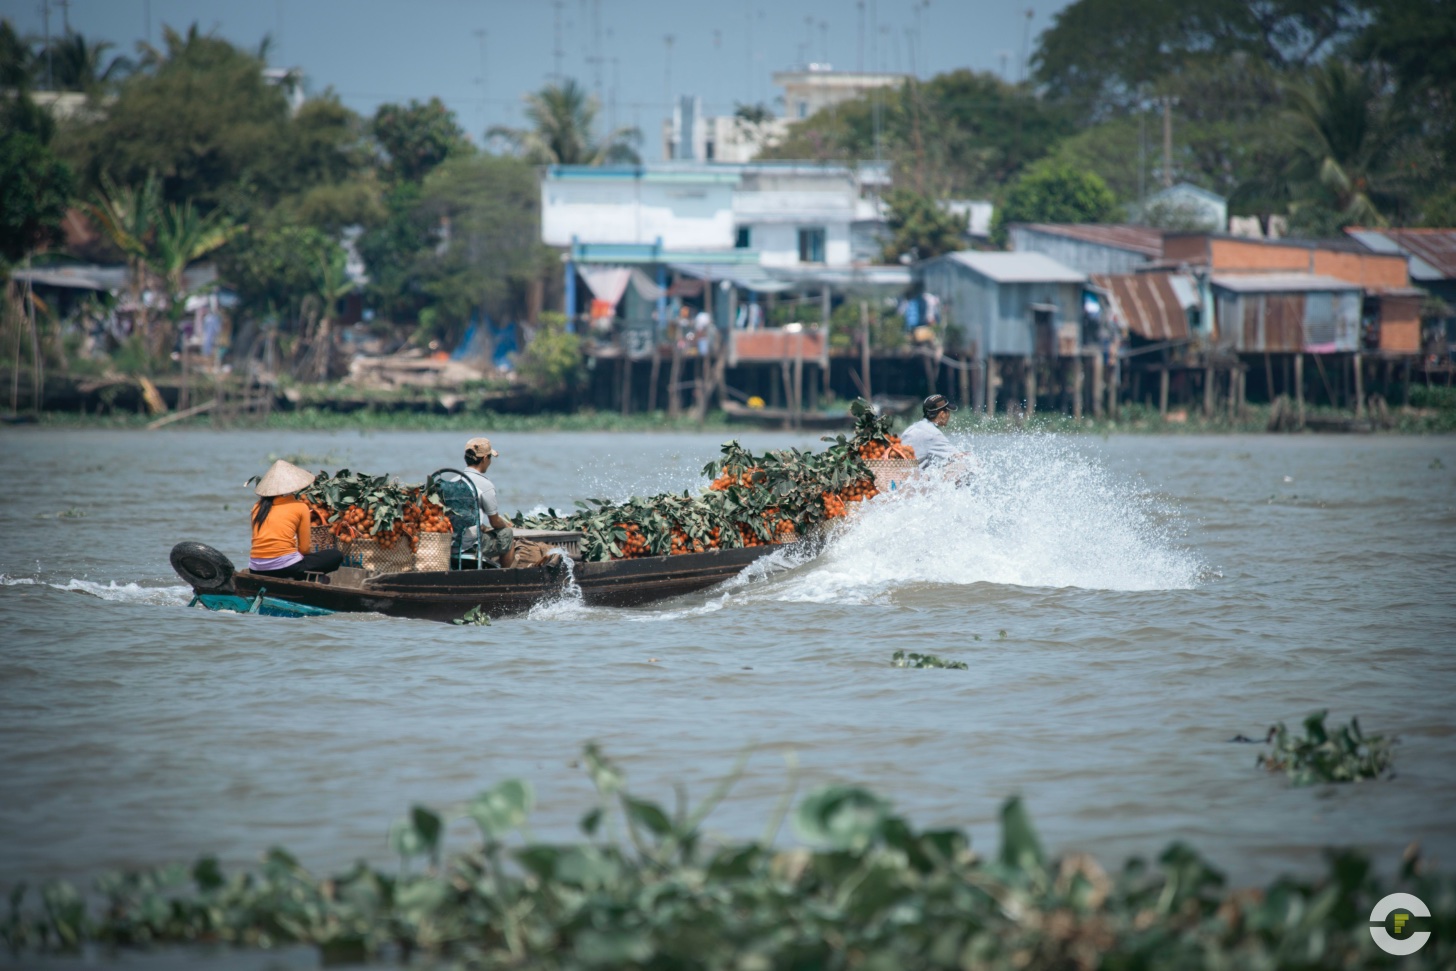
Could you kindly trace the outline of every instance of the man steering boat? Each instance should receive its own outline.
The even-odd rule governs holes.
[[[943,395],[934,394],[923,400],[922,407],[922,419],[906,428],[900,435],[901,443],[912,448],[922,470],[945,469],[959,474],[974,472],[975,461],[969,452],[956,448],[949,440],[942,429],[949,423],[951,415],[958,408]]]

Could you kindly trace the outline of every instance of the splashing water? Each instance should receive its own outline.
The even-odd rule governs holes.
[[[958,488],[946,480],[931,479],[863,505],[830,541],[812,569],[780,585],[778,599],[811,602],[863,602],[877,600],[911,583],[990,584],[1132,591],[1191,588],[1204,567],[1194,552],[1179,546],[1182,530],[1175,512],[1161,507],[1141,489],[1118,481],[1107,469],[1055,436],[1027,435],[975,443],[980,468],[967,485]]]
[[[564,549],[552,548],[549,552],[561,554],[562,563],[566,571],[566,580],[557,594],[541,601],[532,606],[527,615],[527,620],[572,620],[584,618],[588,611],[583,599],[582,591],[575,577],[575,563]]]
[[[161,606],[187,606],[193,595],[191,588],[184,586],[154,587],[143,586],[136,583],[100,582],[78,579],[72,579],[63,583],[45,581],[40,579],[0,575],[0,586],[44,586],[59,591],[83,593],[106,601],[126,603],[137,603]]]

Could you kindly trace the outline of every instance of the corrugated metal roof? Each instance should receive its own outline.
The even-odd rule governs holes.
[[[1167,341],[1189,338],[1187,311],[1189,294],[1194,295],[1192,303],[1196,305],[1197,283],[1182,274],[1162,273],[1140,273],[1136,274],[1096,274],[1091,281],[1109,294],[1114,319],[1126,325],[1129,331],[1150,340]]]
[[[992,281],[999,283],[1045,282],[1050,283],[1081,283],[1086,281],[1086,276],[1043,254],[1030,252],[995,252],[963,251],[949,254],[948,258],[969,268]]]
[[[1353,227],[1346,232],[1376,252],[1402,252],[1411,257],[1410,271],[1412,278],[1430,280],[1456,278],[1456,229],[1372,229]]]
[[[1163,252],[1163,234],[1161,230],[1144,226],[1089,224],[1024,224],[1024,228],[1034,231],[1135,252],[1154,258],[1162,257]]]
[[[1216,286],[1235,292],[1250,293],[1346,291],[1362,289],[1358,284],[1327,276],[1303,273],[1249,273],[1245,274],[1217,274],[1212,277],[1212,283]]]

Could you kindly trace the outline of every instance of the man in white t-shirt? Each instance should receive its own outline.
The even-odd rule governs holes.
[[[942,430],[957,407],[949,402],[943,395],[936,394],[926,398],[922,405],[923,419],[907,427],[900,437],[901,443],[913,449],[921,468],[928,469],[953,463],[967,465],[966,471],[973,471],[969,466],[970,455],[952,445]]]
[[[462,543],[462,551],[478,547],[480,558],[487,559],[498,557],[501,567],[511,568],[515,558],[513,529],[510,521],[500,514],[495,486],[486,475],[492,460],[499,455],[488,438],[476,437],[466,443],[464,458],[466,467],[463,474],[474,485],[478,498],[481,520],[488,528],[466,530]]]

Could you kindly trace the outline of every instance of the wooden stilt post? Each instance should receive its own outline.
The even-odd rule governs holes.
[[[1000,391],[1003,381],[1000,358],[987,357],[987,412],[992,415],[996,413]],[[1008,402],[1007,411],[1009,412],[1011,408]]]
[[[1206,364],[1204,371],[1203,398],[1203,416],[1210,419],[1213,415],[1215,400],[1215,372],[1211,364]]]
[[[1122,374],[1121,361],[1120,357],[1112,359],[1108,384],[1108,397],[1107,410],[1109,417],[1115,419],[1118,415],[1119,409]]]
[[[1159,413],[1164,420],[1167,416],[1170,385],[1170,373],[1166,362],[1159,370]]]
[[[971,396],[971,376],[970,371],[972,364],[968,357],[962,355],[958,361],[959,404],[963,408],[968,408],[972,405]]]
[[[647,403],[647,409],[649,413],[656,411],[658,386],[660,375],[660,365],[661,357],[655,331],[653,335],[651,366],[650,370]]]
[[[621,359],[620,388],[620,413],[625,416],[631,413],[631,403],[632,363],[624,345]]]
[[[864,394],[867,400],[872,397],[870,319],[867,300],[860,300],[861,352],[861,374]]]
[[[1356,373],[1356,418],[1364,418],[1364,381],[1363,366],[1364,362],[1360,360],[1360,352],[1356,351],[1356,360],[1354,360],[1354,373]]]
[[[1293,362],[1297,421],[1300,429],[1304,428],[1305,414],[1304,387],[1303,376],[1303,352],[1294,355]]]
[[[1079,355],[1071,359],[1071,386],[1072,412],[1074,419],[1080,420],[1083,414],[1084,372],[1084,359]]]
[[[672,356],[669,370],[668,389],[668,417],[677,418],[681,412],[680,395],[678,385],[681,378],[682,364],[681,337],[672,343]]]
[[[1099,348],[1093,355],[1092,364],[1092,410],[1095,418],[1101,418],[1104,408],[1104,356]]]
[[[1028,418],[1035,414],[1037,393],[1037,375],[1035,359],[1029,357],[1024,360],[1025,376],[1025,392],[1026,396],[1025,411]]]
[[[1275,397],[1273,373],[1271,357],[1270,352],[1264,351],[1264,362],[1266,382],[1266,398],[1271,404]]]

